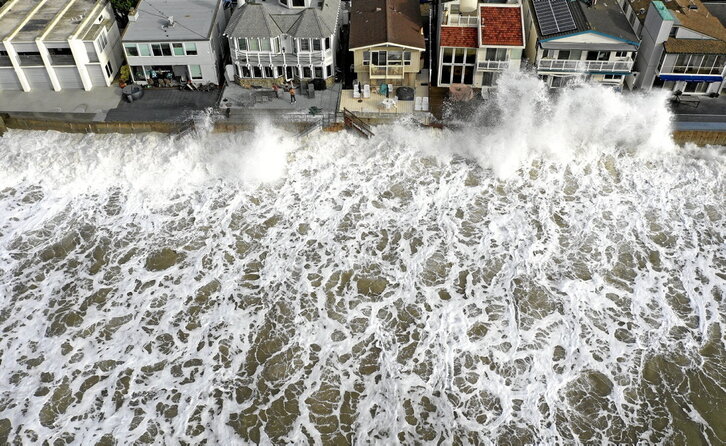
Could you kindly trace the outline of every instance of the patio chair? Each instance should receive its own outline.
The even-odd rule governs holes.
[[[422,111],[423,109],[422,101],[422,97],[418,96],[414,98],[414,110],[417,111]]]
[[[424,111],[428,112],[429,110],[429,97],[423,97],[422,102],[422,111]]]

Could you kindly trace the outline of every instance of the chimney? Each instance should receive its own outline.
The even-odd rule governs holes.
[[[174,18],[173,16],[169,16],[168,19],[168,25],[169,27],[173,27],[174,25]]]
[[[137,9],[136,8],[132,8],[129,12],[128,14],[128,18],[130,22],[136,22],[138,18],[139,14]]]

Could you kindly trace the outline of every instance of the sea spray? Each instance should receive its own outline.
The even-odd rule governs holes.
[[[269,125],[261,125],[255,132],[227,135],[201,133],[175,141],[161,136],[76,135],[11,131],[0,141],[0,433],[0,442],[93,444],[104,442],[265,444],[405,444],[722,443],[724,412],[724,331],[726,154],[720,149],[674,149],[662,124],[670,118],[660,95],[617,95],[600,87],[579,86],[552,98],[527,99],[533,79],[525,78],[520,90],[508,85],[527,105],[498,98],[502,121],[441,132],[409,124],[378,127],[371,141],[347,133],[314,135],[302,143]],[[623,116],[608,111],[617,104]]]

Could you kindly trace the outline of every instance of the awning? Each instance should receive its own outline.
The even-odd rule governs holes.
[[[677,81],[700,82],[719,82],[723,81],[723,77],[715,75],[687,75],[677,74],[679,75],[672,74],[666,75],[660,74],[659,78],[665,81]]]

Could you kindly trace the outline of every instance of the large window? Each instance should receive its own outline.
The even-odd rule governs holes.
[[[109,61],[105,66],[105,71],[107,75],[107,77],[111,77],[113,73],[113,66],[111,61]]]
[[[136,44],[124,44],[124,47],[126,51],[127,56],[139,56],[139,52]]]
[[[185,53],[184,48],[182,43],[174,43],[172,44],[174,55],[177,56],[181,56],[185,55]]]
[[[508,50],[505,48],[487,48],[485,56],[485,60],[494,61],[503,61],[507,60],[507,54]]]
[[[319,66],[315,66],[314,69],[315,78],[323,78],[323,68]]]
[[[301,52],[310,51],[310,40],[308,39],[299,39],[300,43],[300,50]]]
[[[246,51],[248,50],[247,39],[243,38],[239,38],[238,41],[238,45],[240,50],[242,51]]]
[[[171,48],[169,44],[167,43],[162,43],[160,44],[151,44],[152,51],[154,56],[171,56],[172,54]]]
[[[139,52],[140,56],[151,56],[151,52],[150,45],[148,44],[138,44]]]
[[[108,44],[107,34],[105,30],[101,32],[101,33],[98,40],[98,46],[99,52],[103,52],[106,47]]]
[[[476,49],[466,48],[444,48],[442,54],[442,58],[441,75],[439,81],[439,85],[449,85],[453,83],[473,84],[473,80],[476,60]]]
[[[190,77],[193,79],[203,79],[202,72],[200,65],[189,65],[189,69]]]
[[[721,73],[726,63],[726,55],[680,54],[676,57],[675,65],[673,68],[673,72],[677,73],[694,74],[716,75]]]
[[[313,49],[313,51],[321,51],[322,49],[321,44],[321,40],[319,39],[312,39]]]
[[[589,51],[587,54],[586,60],[591,61],[605,61],[609,60],[610,54],[610,52],[604,51]]]

